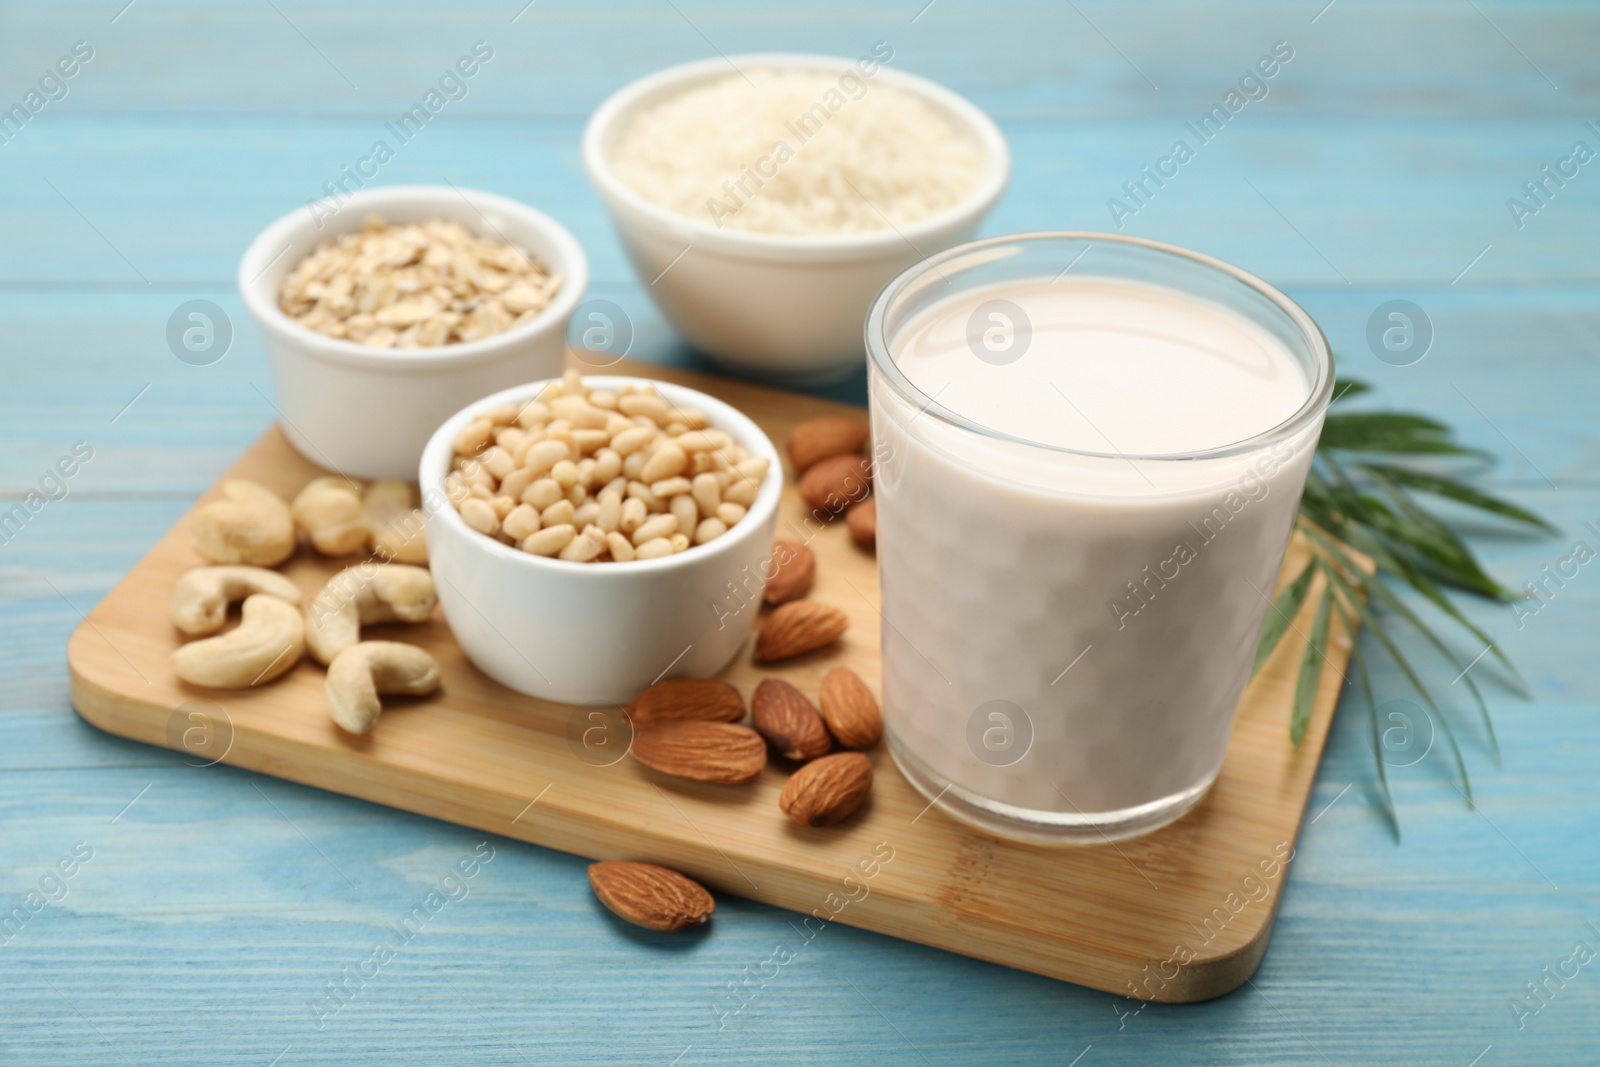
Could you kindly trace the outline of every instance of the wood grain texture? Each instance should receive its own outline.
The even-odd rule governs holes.
[[[248,690],[210,691],[179,682],[168,659],[183,637],[164,620],[178,575],[204,562],[191,549],[191,510],[82,622],[68,647],[74,705],[87,720],[114,734],[183,751],[197,764],[219,761],[591,858],[643,860],[682,870],[716,889],[791,909],[817,930],[837,921],[1140,999],[1182,1003],[1221,996],[1248,980],[1262,959],[1351,644],[1348,633],[1335,633],[1307,736],[1297,750],[1286,739],[1295,678],[1319,595],[1310,596],[1297,625],[1245,693],[1221,775],[1204,801],[1178,823],[1141,839],[1102,846],[1038,849],[971,831],[936,810],[902,778],[881,746],[871,753],[877,776],[869,807],[836,828],[799,830],[781,812],[776,800],[788,775],[774,763],[749,787],[695,785],[654,774],[624,755],[630,734],[609,709],[553,704],[507,691],[471,667],[440,616],[422,626],[371,627],[371,638],[407,640],[430,650],[445,672],[442,696],[401,703],[360,740],[341,733],[327,719],[323,672],[308,662],[271,684]],[[848,664],[877,692],[881,679],[876,562],[850,541],[841,521],[818,527],[788,473],[779,518],[779,534],[809,542],[818,562],[810,598],[844,610],[851,627],[835,646],[782,664],[756,666],[747,649],[721,676],[749,698],[762,677],[781,677],[815,698],[826,670]],[[780,443],[800,419],[850,410],[801,396],[690,374],[622,364],[616,372],[668,377],[736,405]],[[300,457],[274,427],[230,468],[226,476],[251,479],[288,498],[324,471]],[[283,568],[309,595],[350,560],[328,560],[305,548]],[[1284,574],[1298,574],[1306,549],[1296,542]],[[757,626],[759,604],[736,614],[734,625]],[[581,740],[595,728],[609,735],[598,747]]]
[[[75,439],[93,443],[96,460],[0,551],[0,916],[17,905],[76,840],[96,850],[67,893],[0,946],[0,1063],[374,1065],[873,1063],[1034,1065],[1263,1064],[1576,1064],[1600,1062],[1600,983],[1588,967],[1520,1028],[1509,1005],[1600,918],[1600,671],[1593,653],[1600,598],[1590,566],[1522,625],[1505,605],[1464,605],[1527,675],[1535,700],[1521,700],[1476,665],[1501,737],[1497,761],[1449,668],[1403,632],[1400,645],[1446,698],[1478,801],[1467,808],[1441,743],[1413,766],[1388,766],[1404,833],[1397,843],[1378,809],[1368,713],[1357,692],[1340,703],[1264,964],[1236,994],[1197,1006],[1146,1005],[837,924],[803,942],[785,910],[726,896],[705,936],[672,943],[616,925],[593,901],[578,858],[227,767],[191,768],[183,755],[105,735],[71,712],[64,649],[74,627],[274,418],[259,341],[235,299],[232,273],[245,240],[322,185],[472,37],[491,39],[503,59],[384,171],[381,181],[457,181],[522,197],[571,226],[596,266],[594,289],[634,318],[637,357],[704,367],[656,314],[580,172],[576,131],[607,91],[660,65],[749,48],[856,54],[879,38],[893,42],[902,67],[949,85],[995,115],[1015,150],[1012,184],[982,232],[1106,226],[1106,199],[1275,39],[1298,51],[1285,75],[1126,229],[1187,244],[1259,272],[1310,310],[1351,372],[1377,386],[1368,406],[1416,408],[1445,419],[1500,462],[1469,475],[1549,517],[1563,533],[1547,540],[1475,523],[1470,539],[1493,575],[1515,587],[1540,577],[1600,520],[1600,304],[1596,295],[1600,186],[1590,165],[1520,230],[1504,203],[1600,116],[1592,52],[1600,9],[1568,0],[1301,0],[868,3],[540,0],[513,24],[523,0],[423,5],[353,0],[221,5],[155,0],[20,0],[0,6],[0,99],[9,105],[76,39],[92,40],[98,57],[0,156],[0,498],[19,500]],[[335,1017],[320,1023],[306,1005],[487,836],[499,853],[479,878]],[[174,360],[162,336],[173,308],[194,296],[219,302],[237,328],[228,358],[202,369]],[[1438,327],[1433,352],[1408,368],[1380,363],[1364,339],[1372,310],[1394,297],[1417,301]],[[1376,642],[1360,636],[1384,717],[1416,699]],[[779,944],[800,950],[789,964],[767,964]],[[861,402],[860,378],[830,395]]]

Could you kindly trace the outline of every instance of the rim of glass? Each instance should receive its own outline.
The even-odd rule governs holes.
[[[1295,433],[1320,416],[1330,402],[1334,379],[1331,351],[1320,328],[1307,312],[1280,290],[1256,276],[1215,257],[1167,243],[1131,236],[1085,231],[1042,231],[987,238],[959,245],[915,263],[891,281],[875,299],[865,323],[865,343],[870,362],[903,399],[951,426],[985,437],[1048,452],[1099,459],[1147,461],[1186,461],[1227,457],[1252,452]],[[1120,244],[1191,262],[1220,273],[1260,294],[1287,316],[1301,332],[1316,365],[1316,377],[1302,406],[1282,422],[1250,437],[1229,444],[1199,451],[1147,454],[1092,451],[1048,444],[999,431],[978,423],[947,408],[915,386],[895,364],[884,329],[888,308],[909,286],[950,260],[987,249],[1048,240],[1064,240]]]

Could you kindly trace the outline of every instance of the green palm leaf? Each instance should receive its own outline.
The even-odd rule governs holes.
[[[1474,802],[1465,761],[1450,721],[1420,673],[1391,634],[1386,618],[1391,617],[1415,632],[1449,665],[1481,717],[1490,749],[1498,761],[1499,749],[1487,703],[1470,670],[1477,660],[1491,654],[1513,688],[1526,697],[1528,688],[1506,654],[1452,599],[1451,591],[1505,603],[1521,598],[1485,571],[1458,529],[1420,503],[1414,493],[1452,502],[1543,534],[1557,529],[1537,514],[1428,466],[1460,457],[1493,460],[1490,454],[1458,442],[1448,425],[1416,413],[1335,411],[1328,414],[1300,505],[1299,526],[1313,550],[1313,559],[1275,600],[1263,628],[1254,667],[1258,670],[1281,640],[1308,596],[1315,572],[1328,576],[1297,677],[1290,726],[1291,743],[1298,745],[1305,732],[1326,657],[1326,645],[1333,611],[1352,629],[1358,618],[1420,697],[1444,734],[1469,806]],[[1351,656],[1368,706],[1380,799],[1398,841],[1401,830],[1387,780],[1370,674],[1358,647]],[[1415,591],[1485,649],[1468,663],[1399,594],[1400,587]],[[1367,384],[1342,377],[1334,387],[1334,404],[1372,392]],[[1346,546],[1370,558],[1375,574],[1358,565]]]

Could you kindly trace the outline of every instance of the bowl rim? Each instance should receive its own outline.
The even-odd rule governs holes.
[[[862,258],[916,247],[918,237],[928,237],[986,213],[1001,196],[1010,178],[1011,154],[1004,137],[992,118],[965,97],[931,80],[881,63],[872,77],[917,94],[937,106],[977,141],[990,168],[978,187],[961,202],[937,214],[908,225],[865,234],[791,235],[722,228],[675,212],[647,200],[621,180],[610,166],[606,146],[616,126],[645,104],[655,102],[700,81],[744,67],[795,67],[841,73],[855,69],[856,59],[816,53],[764,52],[694,60],[657,71],[620,87],[593,112],[582,134],[582,159],[587,176],[611,208],[622,208],[695,247],[773,259],[829,259]]]
[[[281,255],[316,224],[305,205],[289,211],[264,227],[243,251],[235,279],[242,302],[260,327],[327,360],[365,368],[433,370],[452,365],[492,360],[530,340],[537,339],[559,323],[561,330],[586,293],[589,279],[588,260],[575,236],[554,218],[518,200],[490,192],[451,185],[405,184],[363,187],[343,199],[338,210],[354,223],[333,226],[311,246],[358,229],[362,215],[398,204],[422,206],[443,202],[464,202],[481,216],[486,226],[475,227],[476,232],[494,228],[484,213],[489,209],[516,216],[528,227],[542,231],[559,254],[546,267],[563,275],[563,283],[552,302],[533,319],[499,334],[471,342],[417,349],[377,349],[319,333],[292,321],[277,305],[275,288],[260,284]],[[517,247],[516,243],[500,234],[500,239]]]
[[[626,581],[629,575],[655,575],[732,553],[776,514],[784,483],[782,462],[775,445],[759,425],[733,405],[688,386],[641,376],[615,375],[583,375],[586,384],[613,388],[624,384],[656,386],[674,405],[698,407],[706,412],[713,428],[721,429],[770,462],[768,475],[744,518],[716,540],[659,559],[629,561],[611,566],[532,555],[472,529],[448,502],[443,486],[456,435],[479,411],[501,404],[530,400],[557,378],[542,379],[505,389],[472,402],[443,422],[424,447],[418,470],[419,495],[426,519],[442,521],[494,558],[554,574],[592,573],[597,581]]]

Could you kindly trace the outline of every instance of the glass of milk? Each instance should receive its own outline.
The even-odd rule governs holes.
[[[913,785],[952,814],[1001,836],[1044,842],[1090,843],[1147,832],[1179,817],[1202,798],[1220,770],[1333,385],[1328,344],[1310,317],[1281,292],[1235,267],[1201,254],[1147,240],[1089,233],[1047,233],[990,239],[951,249],[906,271],[878,297],[867,322],[883,627],[884,705],[892,754]]]

